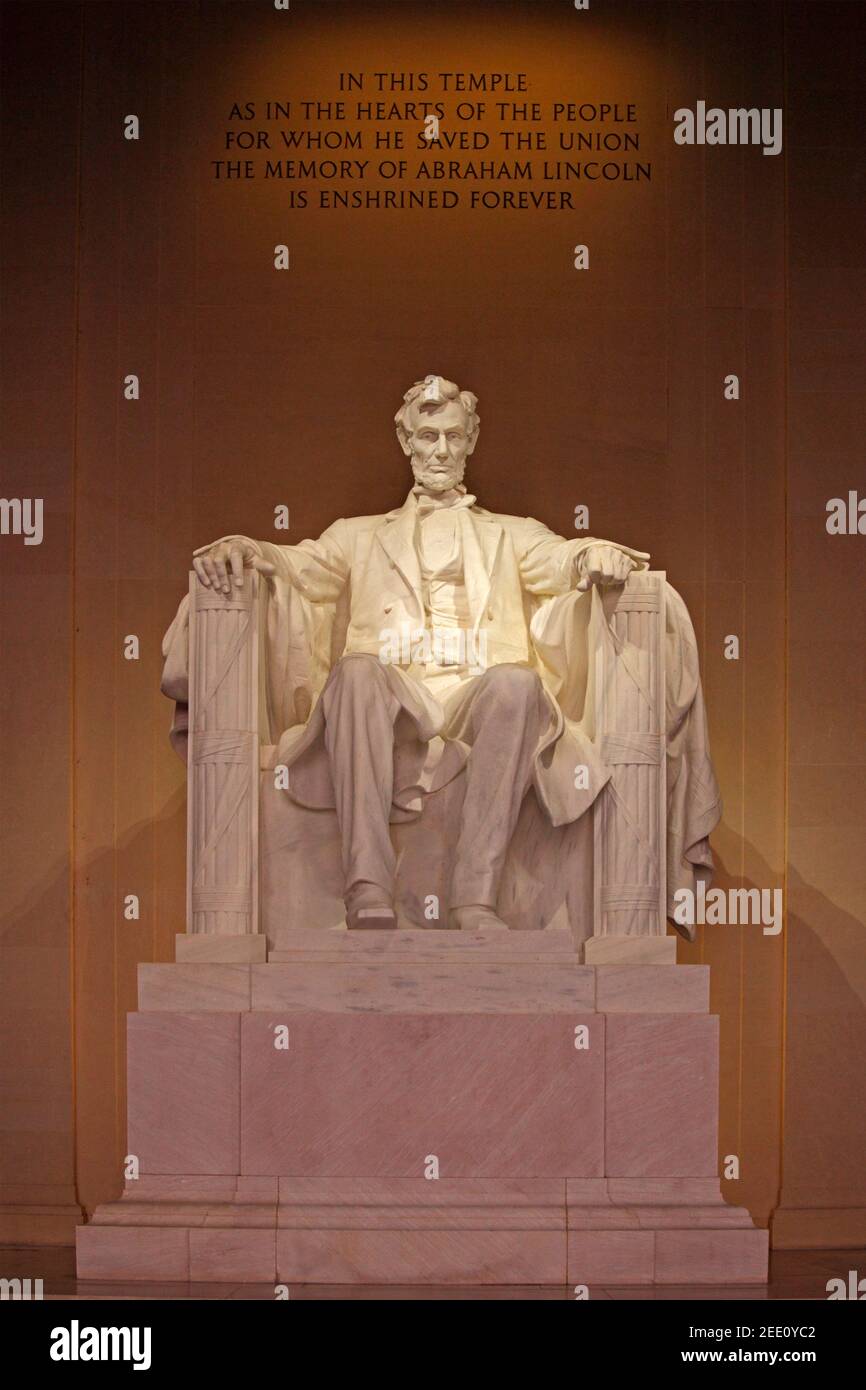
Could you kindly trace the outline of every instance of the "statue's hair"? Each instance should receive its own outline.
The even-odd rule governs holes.
[[[428,389],[432,392],[424,401],[433,409],[455,400],[459,401],[466,413],[469,439],[474,440],[481,422],[477,412],[477,398],[471,391],[461,391],[455,383],[438,375],[432,374],[414,383],[404,395],[403,404],[395,415],[395,423],[398,436],[402,444],[408,444],[413,433],[410,423],[410,413],[414,405],[423,410],[424,405],[418,403]]]

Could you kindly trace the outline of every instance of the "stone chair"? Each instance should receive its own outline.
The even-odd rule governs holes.
[[[294,592],[287,593],[277,618],[267,612],[266,583],[250,572],[243,590],[227,597],[204,588],[191,574],[188,604],[176,621],[187,628],[188,691],[183,688],[172,736],[189,765],[187,936],[265,937],[270,953],[281,949],[287,931],[343,926],[339,832],[334,811],[309,811],[292,802],[275,778],[276,744],[282,729],[303,722],[328,670],[316,669],[313,650],[330,650],[333,661],[340,655],[347,625],[343,606],[311,605]],[[608,595],[605,621],[582,624],[595,642],[589,658],[596,742],[615,773],[590,814],[569,825],[553,828],[530,790],[507,857],[498,907],[501,916],[515,929],[563,928],[590,959],[673,960],[676,942],[666,935],[665,686],[665,575],[659,572],[634,573],[624,588]],[[398,854],[398,925],[433,929],[447,912],[448,875],[466,778],[461,774],[426,797],[422,815],[392,828]],[[575,593],[547,602],[589,610],[594,596]],[[264,654],[269,646],[289,654],[279,670],[269,670]],[[260,639],[268,623],[283,625],[270,644]],[[197,959],[208,947],[196,941]]]

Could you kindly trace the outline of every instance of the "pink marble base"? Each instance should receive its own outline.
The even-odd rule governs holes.
[[[724,1204],[717,1181],[701,1179],[668,1184],[667,1191],[634,1189],[632,1205],[615,1200],[616,1187],[603,1178],[567,1183],[557,1179],[281,1179],[268,1188],[268,1200],[260,1201],[254,1188],[245,1195],[240,1178],[231,1197],[227,1188],[164,1177],[132,1182],[122,1200],[101,1207],[92,1223],[78,1233],[78,1274],[83,1279],[166,1279],[208,1282],[495,1284],[602,1285],[755,1283],[766,1279],[767,1232],[754,1229],[747,1212]],[[672,1200],[678,1188],[686,1200]]]
[[[761,1282],[766,1276],[768,1234],[720,1198],[716,1133],[718,1030],[708,1011],[705,968],[652,965],[579,966],[562,933],[498,933],[489,940],[455,933],[298,934],[291,935],[278,964],[189,961],[141,970],[140,1012],[129,1016],[129,1144],[141,1167],[120,1201],[102,1205],[78,1235],[79,1278],[305,1283],[612,1284]]]
[[[441,1177],[532,1177],[603,1174],[604,1016],[575,1012],[569,1016],[478,1014],[252,1014],[243,1019],[241,1047],[241,1172],[332,1177],[356,1175],[422,1177],[431,1157],[437,1160]],[[274,1049],[275,1029],[287,1022],[291,1033],[288,1052]],[[575,1050],[575,1027],[587,1028],[588,1050]]]
[[[129,1152],[137,1154],[142,1174],[365,1176],[421,1176],[430,1155],[437,1157],[441,1176],[482,1177],[701,1176],[716,1172],[717,1020],[705,1014],[537,1013],[464,1013],[294,1012],[288,1007],[278,1012],[138,1013],[129,1016]],[[281,1029],[287,1029],[288,1048],[275,1047]],[[587,1048],[575,1048],[576,1030],[583,1030]]]

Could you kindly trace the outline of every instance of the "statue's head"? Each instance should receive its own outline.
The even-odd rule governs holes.
[[[431,375],[413,385],[404,396],[404,402],[395,417],[397,433],[403,451],[410,460],[416,482],[432,492],[448,492],[462,481],[467,460],[473,451],[477,440],[480,422],[476,411],[477,399],[473,393],[460,390],[456,384],[437,375]]]

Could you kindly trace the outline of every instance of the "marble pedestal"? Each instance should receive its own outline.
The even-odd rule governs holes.
[[[718,1020],[708,1013],[708,967],[649,964],[579,964],[568,931],[459,933],[417,930],[393,932],[295,931],[265,964],[241,960],[140,966],[138,1012],[128,1017],[129,1151],[139,1159],[140,1176],[78,1232],[79,1278],[305,1283],[548,1284],[756,1283],[766,1280],[768,1235],[720,1197],[717,1154]]]

